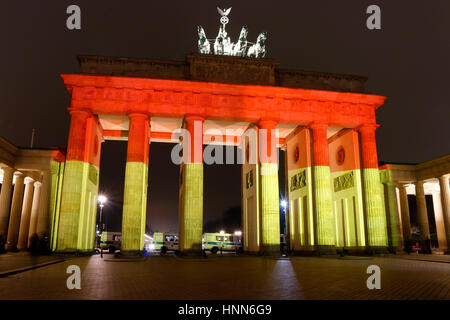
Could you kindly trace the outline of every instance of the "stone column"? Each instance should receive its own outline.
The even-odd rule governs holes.
[[[31,215],[33,197],[34,189],[34,180],[29,177],[25,177],[25,190],[22,209],[21,216],[18,241],[17,248],[21,251],[27,251],[29,227]]]
[[[261,253],[269,255],[275,255],[280,254],[280,211],[278,175],[277,142],[276,131],[276,122],[272,121],[260,121],[259,124],[260,165],[261,189],[261,226],[262,242]]]
[[[35,233],[37,236],[37,225],[39,212],[40,200],[42,182],[36,181],[34,184],[34,191],[31,210],[30,225],[29,224],[28,241],[27,246],[29,247],[31,243],[31,238]]]
[[[398,210],[398,205],[397,198],[396,189],[395,185],[391,182],[385,183],[387,193],[389,214],[389,228],[391,237],[390,241],[390,245],[395,249],[400,249],[402,246],[402,237],[400,229],[400,222]]]
[[[376,146],[375,131],[378,125],[364,125],[359,128],[361,143],[361,147],[363,170],[363,180],[366,216],[366,220],[368,235],[368,243],[369,247],[382,249],[387,247],[388,243],[386,215],[383,205],[383,198],[378,167],[377,150]]]
[[[16,173],[15,184],[12,202],[8,229],[6,249],[8,251],[17,251],[17,244],[19,233],[19,228],[20,224],[22,207],[24,192],[24,177],[22,173]]]
[[[403,238],[405,243],[411,240],[411,234],[410,215],[409,208],[407,191],[406,189],[406,185],[401,185],[399,186],[400,196],[400,201],[402,222]]]
[[[50,215],[49,212],[50,201],[51,183],[51,175],[50,171],[42,171],[42,182],[41,186],[39,203],[37,221],[36,232],[40,240],[44,235],[49,236]]]
[[[332,193],[331,176],[329,164],[329,155],[327,133],[328,124],[324,123],[313,123],[310,127],[312,132],[313,140],[313,190],[316,221],[317,242],[319,251],[335,250],[336,239],[335,230],[335,219],[333,209]]]
[[[416,202],[418,219],[420,232],[420,240],[423,242],[422,245],[425,245],[427,240],[430,239],[430,235],[427,210],[425,193],[424,192],[424,181],[418,181],[415,183],[416,189],[415,187],[416,193]]]
[[[80,218],[84,213],[84,208],[82,204],[82,197],[86,189],[86,184],[85,179],[87,167],[85,161],[85,152],[87,143],[87,123],[92,114],[89,110],[77,109],[69,109],[71,114],[71,119],[66,158],[60,208],[56,252],[76,252],[79,247],[79,230]],[[38,217],[38,233],[40,223]]]
[[[122,232],[121,249],[121,253],[125,255],[133,255],[138,254],[144,250],[144,239],[146,220],[147,197],[148,175],[148,163],[150,139],[150,123],[148,115],[140,113],[129,113],[130,122],[127,153],[124,194]]]
[[[185,141],[183,151],[183,161],[180,166],[180,185],[179,218],[179,248],[181,253],[191,255],[197,255],[201,254],[202,248],[203,222],[203,124],[204,118],[190,115],[185,117],[185,128],[189,133],[188,141]]]
[[[1,191],[0,196],[0,242],[6,241],[6,238],[8,226],[8,221],[10,212],[12,187],[13,181],[14,169],[9,167],[3,167],[3,179]]]
[[[448,249],[447,244],[447,240],[444,223],[443,213],[443,209],[441,201],[440,192],[434,191],[432,193],[432,197],[434,213],[435,223],[439,250],[446,252]]]
[[[449,253],[450,251],[450,192],[449,179],[450,175],[444,175],[440,177],[439,176],[440,191],[442,207],[443,221],[444,225],[447,244],[447,247],[446,252]]]

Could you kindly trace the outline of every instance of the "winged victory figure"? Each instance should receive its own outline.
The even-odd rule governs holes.
[[[228,16],[228,15],[230,12],[232,8],[231,7],[227,9],[223,9],[223,10],[218,7],[217,8],[217,9],[220,15],[223,16]]]

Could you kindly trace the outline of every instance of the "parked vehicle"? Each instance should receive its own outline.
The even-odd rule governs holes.
[[[110,252],[108,253],[113,253],[117,250],[120,250],[121,244],[121,232],[116,232],[104,231],[106,232],[102,232],[100,240],[100,249],[103,250],[107,250]]]
[[[228,251],[233,251],[240,250],[241,246],[242,246],[241,237],[228,233],[205,233],[203,237],[203,250],[209,250],[212,254],[216,254],[219,250]]]
[[[160,232],[154,232],[153,237],[150,243],[149,242],[149,247],[150,251],[153,251],[158,250],[163,254],[167,253],[169,251],[179,251],[178,233]]]

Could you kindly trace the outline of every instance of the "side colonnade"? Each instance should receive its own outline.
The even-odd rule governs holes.
[[[386,208],[388,220],[388,229],[390,241],[389,246],[397,250],[411,250],[411,246],[418,242],[420,247],[420,251],[424,253],[431,253],[431,249],[450,254],[450,155],[442,157],[418,164],[385,164],[380,167],[381,180],[383,184],[386,203]],[[415,209],[417,218],[416,225],[419,230],[413,230],[411,223],[410,211]],[[431,243],[431,230],[436,232],[437,243]],[[432,229],[430,218],[434,215],[434,225]],[[415,201],[409,201],[408,196],[415,196]],[[427,196],[431,197],[431,206],[427,202]],[[419,234],[413,237],[413,233]]]
[[[43,251],[50,250],[54,221],[57,216],[59,203],[58,186],[62,179],[64,164],[64,151],[57,149],[24,149],[18,148],[0,137],[0,147],[1,151],[0,162],[0,179],[1,183],[0,200],[0,251],[25,251],[32,249]]]

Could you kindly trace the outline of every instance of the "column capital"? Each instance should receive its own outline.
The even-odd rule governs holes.
[[[424,186],[423,185],[425,182],[425,180],[416,180],[418,181],[414,181],[413,183],[416,187],[420,185],[420,186]]]
[[[25,177],[22,172],[18,171],[16,171],[14,172],[13,181],[15,185],[18,181],[22,181],[23,184],[23,182]]]
[[[34,182],[34,187],[36,188],[40,188],[42,185],[42,183],[38,181]]]
[[[356,128],[356,130],[357,130],[361,133],[371,132],[375,132],[375,130],[381,125],[374,123],[372,124],[363,124]]]
[[[399,182],[395,183],[395,186],[400,189],[404,189],[402,188],[406,189],[408,187],[409,183],[397,183]]]
[[[139,118],[148,119],[150,117],[147,113],[141,112],[128,112],[127,116],[130,118]]]
[[[273,120],[269,120],[261,119],[258,123],[258,127],[261,129],[275,129],[278,122]]]
[[[203,116],[199,115],[192,114],[189,114],[185,115],[184,119],[186,122],[201,121],[205,121],[205,118]]]
[[[14,173],[15,169],[11,167],[7,166],[3,166],[5,167],[1,167],[0,169],[2,169],[4,173],[8,172],[9,173]]]
[[[26,183],[24,184],[33,183],[35,180],[33,178],[29,177],[25,177],[24,182]]]
[[[84,116],[88,117],[94,114],[92,112],[90,109],[83,108],[79,108],[69,107],[68,110],[69,112],[72,116],[76,114],[84,115]]]
[[[329,123],[324,121],[315,121],[311,123],[306,127],[308,127],[314,130],[327,129],[329,127]]]

